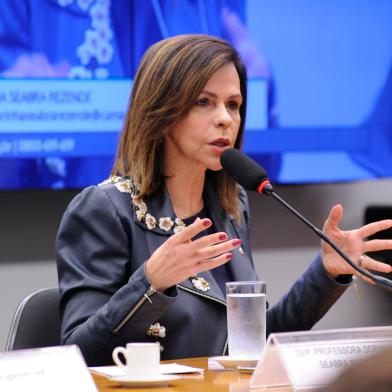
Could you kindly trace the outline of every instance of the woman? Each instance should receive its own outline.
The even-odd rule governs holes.
[[[256,280],[249,244],[248,209],[246,194],[222,171],[219,158],[222,151],[229,147],[240,148],[244,132],[246,100],[246,72],[236,52],[227,42],[213,37],[200,35],[184,35],[160,41],[147,51],[137,73],[112,178],[99,186],[87,188],[72,201],[65,213],[58,233],[57,254],[61,299],[62,337],[64,344],[78,344],[89,365],[109,365],[113,348],[131,341],[159,341],[163,347],[162,358],[169,359],[185,357],[221,355],[227,353],[227,335],[224,284],[230,280]],[[322,253],[279,302],[267,312],[267,332],[309,329],[316,323],[349,285],[353,271],[328,247],[324,244]],[[391,221],[383,221],[349,232],[339,231],[338,224],[342,215],[342,207],[334,206],[326,222],[325,231],[354,259],[358,259],[363,252],[392,246],[388,243],[362,242],[363,238],[375,232],[392,226]],[[365,257],[364,267],[389,273],[391,267]]]

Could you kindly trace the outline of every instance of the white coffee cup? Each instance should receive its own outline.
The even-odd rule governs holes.
[[[115,348],[113,351],[112,356],[114,363],[124,369],[128,377],[133,378],[150,378],[159,375],[160,351],[160,343],[129,343],[124,347],[120,346]],[[125,363],[120,359],[119,354],[124,356],[126,363]]]

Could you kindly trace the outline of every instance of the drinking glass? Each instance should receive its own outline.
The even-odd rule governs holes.
[[[266,283],[259,281],[240,281],[236,282],[226,282],[227,309],[228,343],[230,357],[241,359],[259,359],[266,340]]]

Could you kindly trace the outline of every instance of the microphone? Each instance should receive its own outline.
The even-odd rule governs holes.
[[[241,151],[236,149],[231,148],[226,150],[221,154],[220,161],[223,169],[239,184],[247,191],[254,191],[274,198],[304,223],[319,237],[328,244],[356,271],[372,280],[379,286],[389,291],[392,291],[392,281],[383,277],[372,273],[356,264],[324,233],[310,222],[275,192],[267,177],[266,171],[256,162]]]

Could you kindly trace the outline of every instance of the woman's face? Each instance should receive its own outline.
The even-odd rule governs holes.
[[[221,153],[226,149],[234,146],[237,136],[241,120],[239,109],[242,103],[242,98],[240,90],[240,80],[234,64],[229,63],[217,70],[207,82],[188,114],[176,123],[165,139],[165,150],[166,174],[170,175],[175,174],[176,170],[194,170],[199,168],[204,171],[208,169],[216,171],[221,169],[220,158]]]

